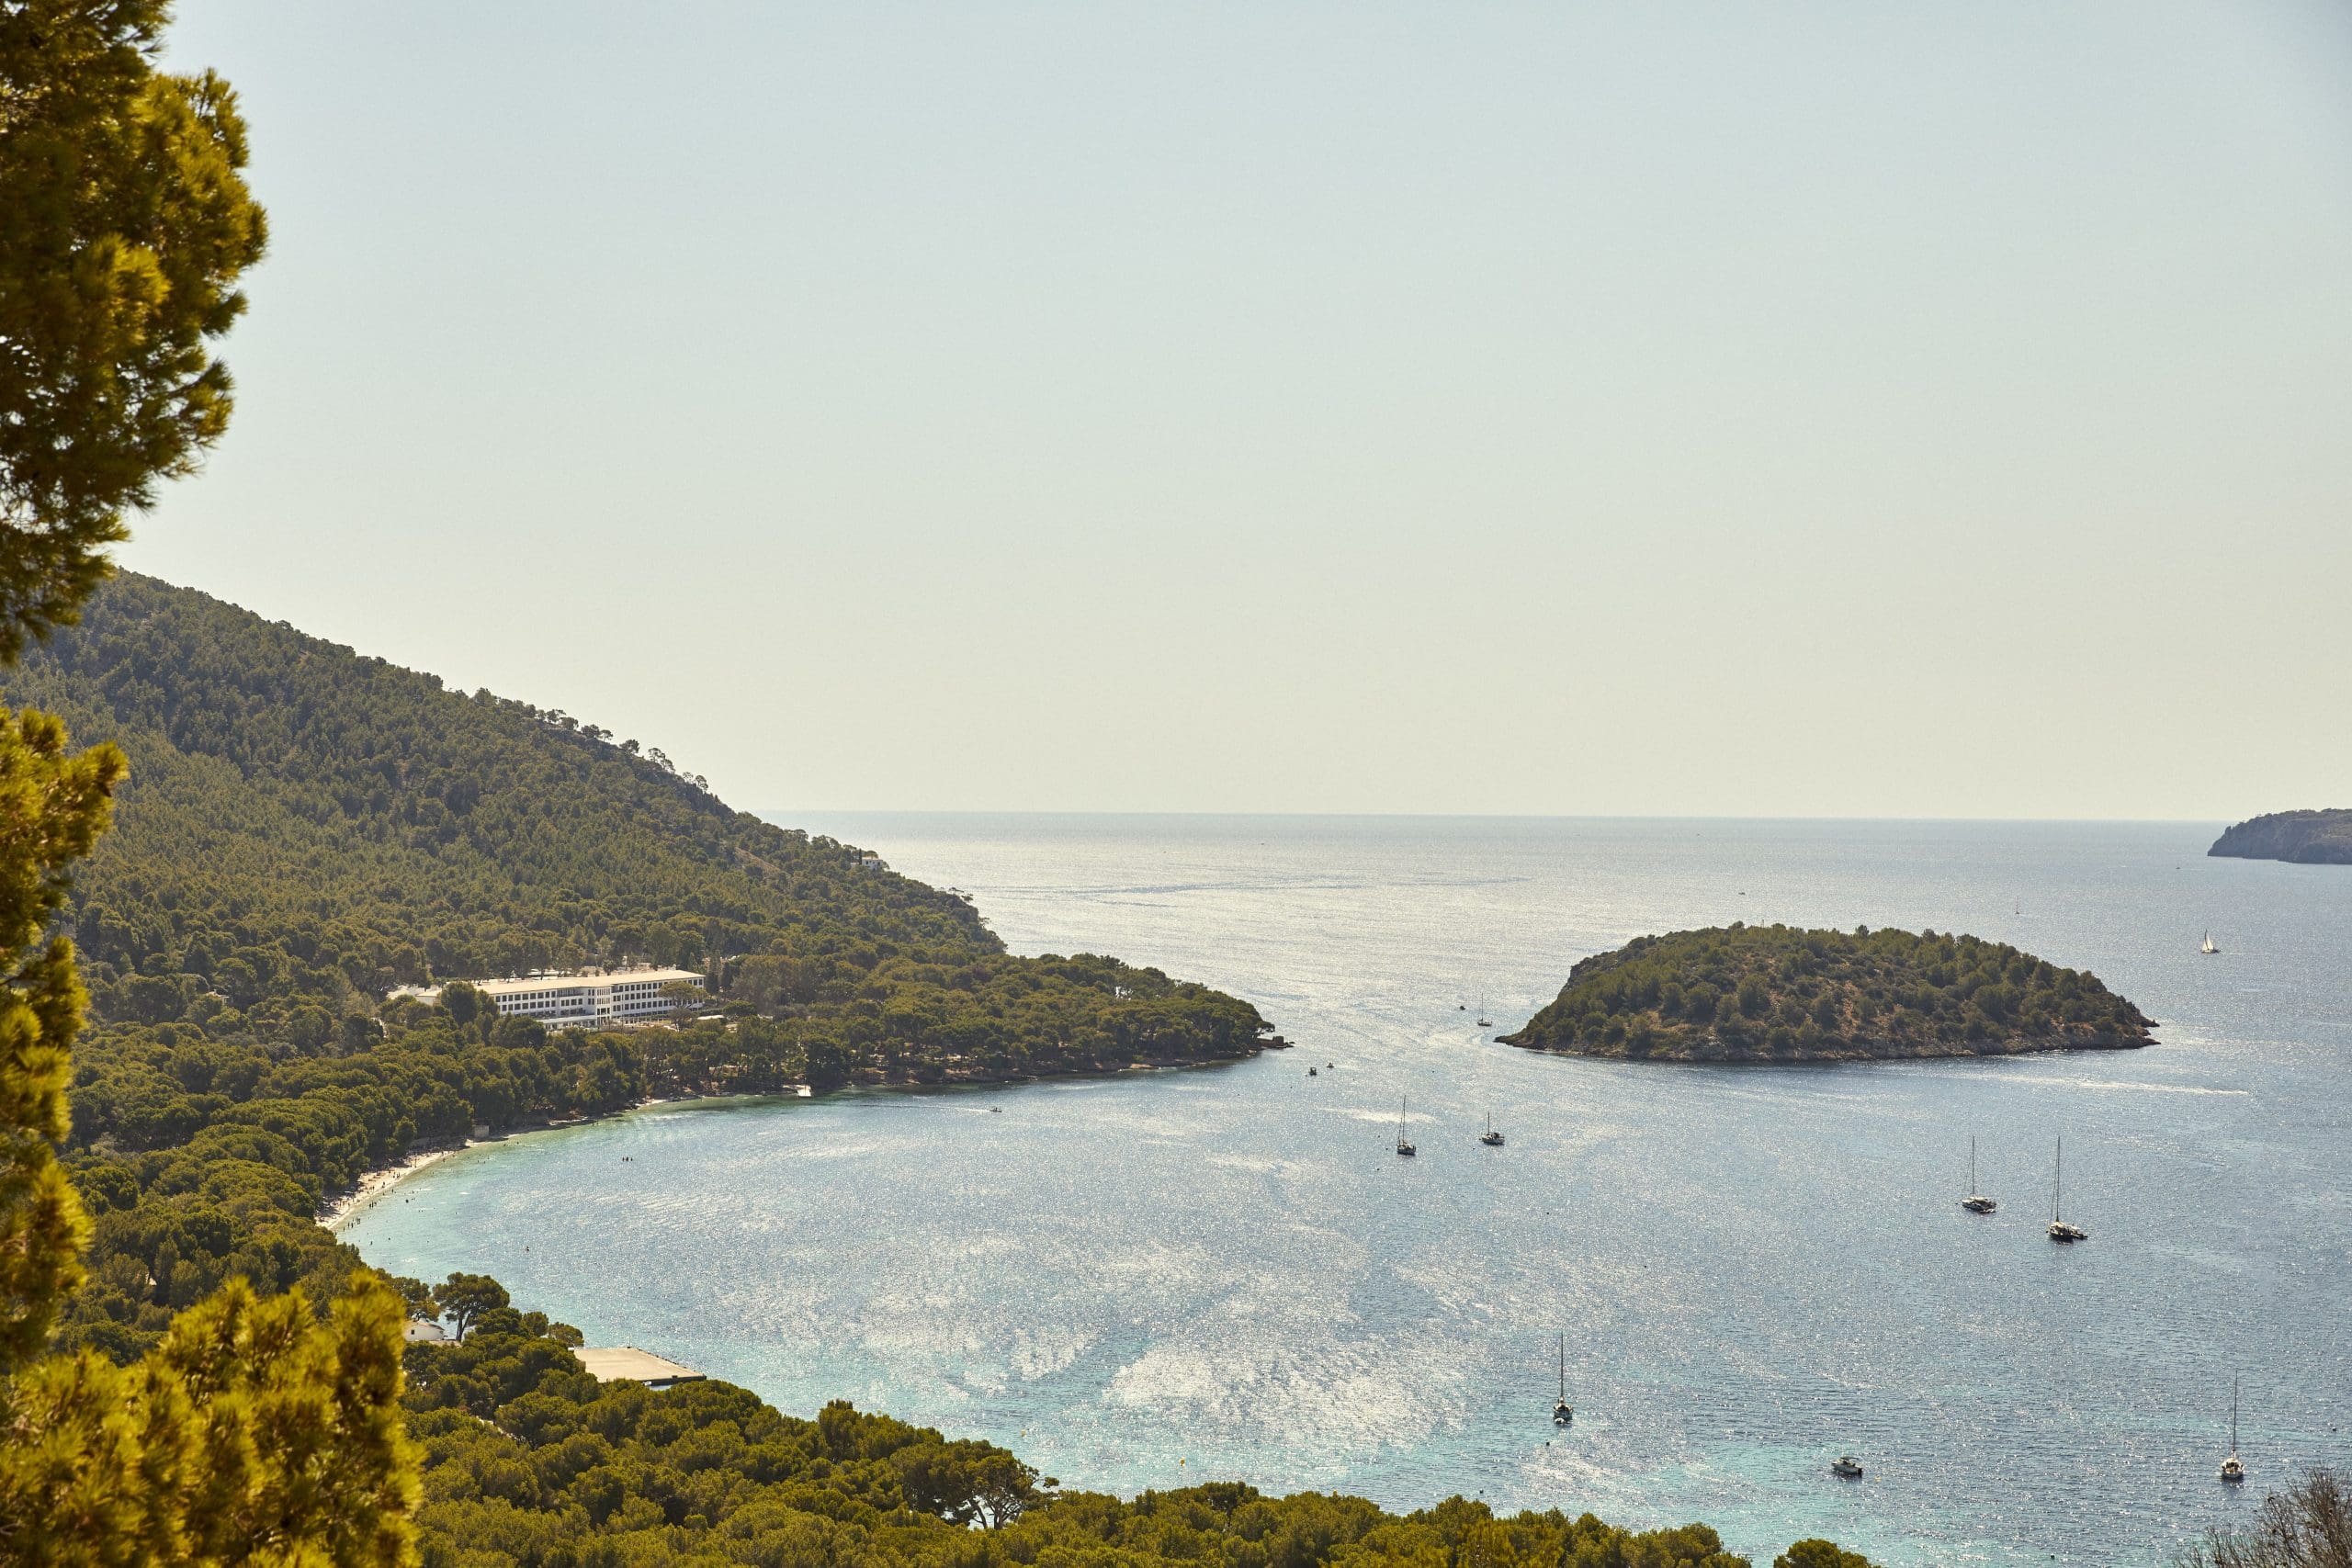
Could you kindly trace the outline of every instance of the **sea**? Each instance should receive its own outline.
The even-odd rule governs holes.
[[[597,1343],[653,1349],[807,1416],[833,1398],[1012,1448],[1065,1486],[1124,1494],[1237,1478],[1272,1494],[1340,1490],[1407,1510],[1454,1495],[1650,1528],[1703,1519],[1761,1566],[1797,1538],[1826,1536],[1888,1565],[2155,1564],[2205,1526],[2245,1522],[2266,1492],[2313,1465],[2352,1465],[2352,869],[2206,858],[2220,825],[1114,816],[829,815],[790,820],[878,852],[898,871],[968,892],[1015,953],[1104,952],[1246,996],[1292,1043],[1235,1066],[987,1089],[680,1103],[484,1145],[424,1168],[344,1231],[372,1264],[426,1279],[481,1269]],[[1496,1042],[1555,994],[1576,960],[1640,934],[1736,921],[1964,931],[2094,972],[2160,1021],[2153,1048],[1953,1061],[1762,1067],[1620,1063],[1538,1055]],[[2090,1235],[2069,1248],[2046,1239],[2062,1137],[2064,1214]],[[2234,1383],[2247,1486],[2222,1485]],[[1971,1139],[1991,1217],[1962,1210]],[[1573,1425],[1550,1419],[1564,1382]]]

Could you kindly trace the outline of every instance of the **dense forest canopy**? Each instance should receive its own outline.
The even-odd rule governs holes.
[[[1012,958],[965,898],[894,874],[854,848],[772,825],[726,806],[660,754],[571,717],[492,696],[446,692],[435,678],[367,659],[189,590],[127,576],[101,590],[73,628],[28,657],[10,691],[63,717],[80,741],[114,740],[137,760],[112,831],[76,876],[69,919],[99,1019],[116,1026],[191,1024],[205,1040],[311,1051],[378,1037],[379,1003],[395,985],[637,960],[707,970],[721,995],[789,1024],[835,1079],[936,1081],[1241,1056],[1261,1043],[1267,1028],[1246,1002],[1101,958]]]
[[[2110,1048],[2150,1044],[2150,1020],[2088,973],[2060,967],[2010,946],[1969,936],[1860,928],[1849,931],[1738,924],[1645,937],[1577,963],[1558,997],[1505,1042],[1537,1049],[1645,1059],[1799,1061],[1997,1054],[2075,1047]]]

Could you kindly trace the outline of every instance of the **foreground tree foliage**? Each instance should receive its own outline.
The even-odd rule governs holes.
[[[229,374],[209,349],[244,308],[234,283],[265,246],[265,219],[239,174],[246,161],[245,131],[232,92],[215,74],[166,74],[153,68],[169,8],[159,0],[13,0],[0,7],[0,659],[14,659],[27,638],[72,620],[77,604],[107,572],[106,547],[124,536],[123,511],[151,503],[157,479],[185,473],[225,428],[231,407]]]
[[[81,1287],[89,1221],[55,1160],[68,1128],[69,1054],[86,1003],[70,941],[49,929],[67,893],[67,872],[104,829],[127,764],[109,745],[73,755],[56,717],[0,709],[0,1559],[23,1563],[395,1564],[412,1560],[415,1462],[401,1423],[401,1303],[379,1280],[356,1274],[323,1322],[299,1292],[266,1301],[240,1280],[171,1320],[153,1351],[134,1363],[46,1349],[47,1331]],[[242,308],[232,282],[262,248],[262,220],[237,175],[245,152],[233,97],[216,77],[170,77],[152,66],[166,9],[153,0],[32,0],[0,6],[0,666],[74,615],[107,569],[103,547],[122,536],[121,515],[218,435],[227,416],[228,378],[207,347]]]
[[[1931,931],[1813,930],[1736,924],[1643,938],[1577,963],[1559,996],[1505,1042],[1537,1049],[1639,1058],[1794,1061],[1993,1054],[2062,1048],[2118,1048],[2151,1043],[2151,1021],[2086,972],[2059,967],[2006,944]]]
[[[1357,1497],[1306,1493],[1275,1498],[1230,1482],[1123,1499],[1060,1487],[993,1444],[957,1440],[836,1402],[808,1421],[780,1414],[743,1389],[710,1381],[654,1392],[634,1383],[599,1384],[581,1371],[560,1337],[563,1326],[505,1308],[483,1313],[464,1344],[411,1347],[410,1427],[425,1450],[423,1559],[432,1568],[516,1562],[536,1568],[681,1563],[845,1568],[990,1568],[997,1564],[1281,1568],[1749,1568],[1703,1524],[1639,1533],[1556,1510],[1497,1517],[1484,1503],[1456,1498],[1400,1517]],[[1821,1540],[1796,1544],[1775,1568],[1871,1568],[1866,1559]]]
[[[2245,1529],[2215,1529],[2182,1551],[2176,1561],[2184,1568],[2352,1568],[2352,1478],[2332,1469],[2314,1469],[2282,1492],[2267,1495],[2252,1527]]]

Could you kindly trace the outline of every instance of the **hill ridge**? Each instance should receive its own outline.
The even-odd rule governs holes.
[[[2261,815],[2228,827],[2207,851],[2210,857],[2278,860],[2301,864],[2352,864],[2352,808],[2322,808],[2284,811]]]
[[[801,1025],[839,1024],[845,1077],[950,1077],[948,1055],[979,1076],[1246,1055],[1265,1031],[1248,1004],[1111,961],[1012,958],[968,899],[870,863],[858,849],[729,807],[702,783],[592,725],[359,653],[193,590],[123,573],[6,680],[6,700],[58,713],[80,745],[114,739],[132,757],[114,829],[79,872],[69,918],[103,1021],[194,1024],[212,1036],[320,1044],[320,1021],[356,1039],[393,986],[639,960],[709,970],[723,998]],[[1009,1016],[1046,990],[1068,993],[1033,1018]],[[1138,1021],[1138,1001],[1162,1007],[1161,1029]],[[1122,1043],[1107,1017],[1137,1026]],[[891,1063],[858,1059],[892,1046]]]

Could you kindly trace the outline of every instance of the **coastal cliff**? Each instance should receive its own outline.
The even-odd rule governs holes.
[[[2228,828],[2207,852],[2211,857],[2261,859],[2314,864],[2352,864],[2352,808],[2285,811],[2259,816]]]
[[[2151,1020],[2089,974],[2057,966],[2010,946],[1967,936],[1858,928],[1853,931],[1736,925],[1645,937],[1577,963],[1558,997],[1504,1043],[1536,1050],[1630,1059],[1731,1063],[1792,1063],[2007,1055],[2063,1049],[2121,1049],[2152,1044]]]

